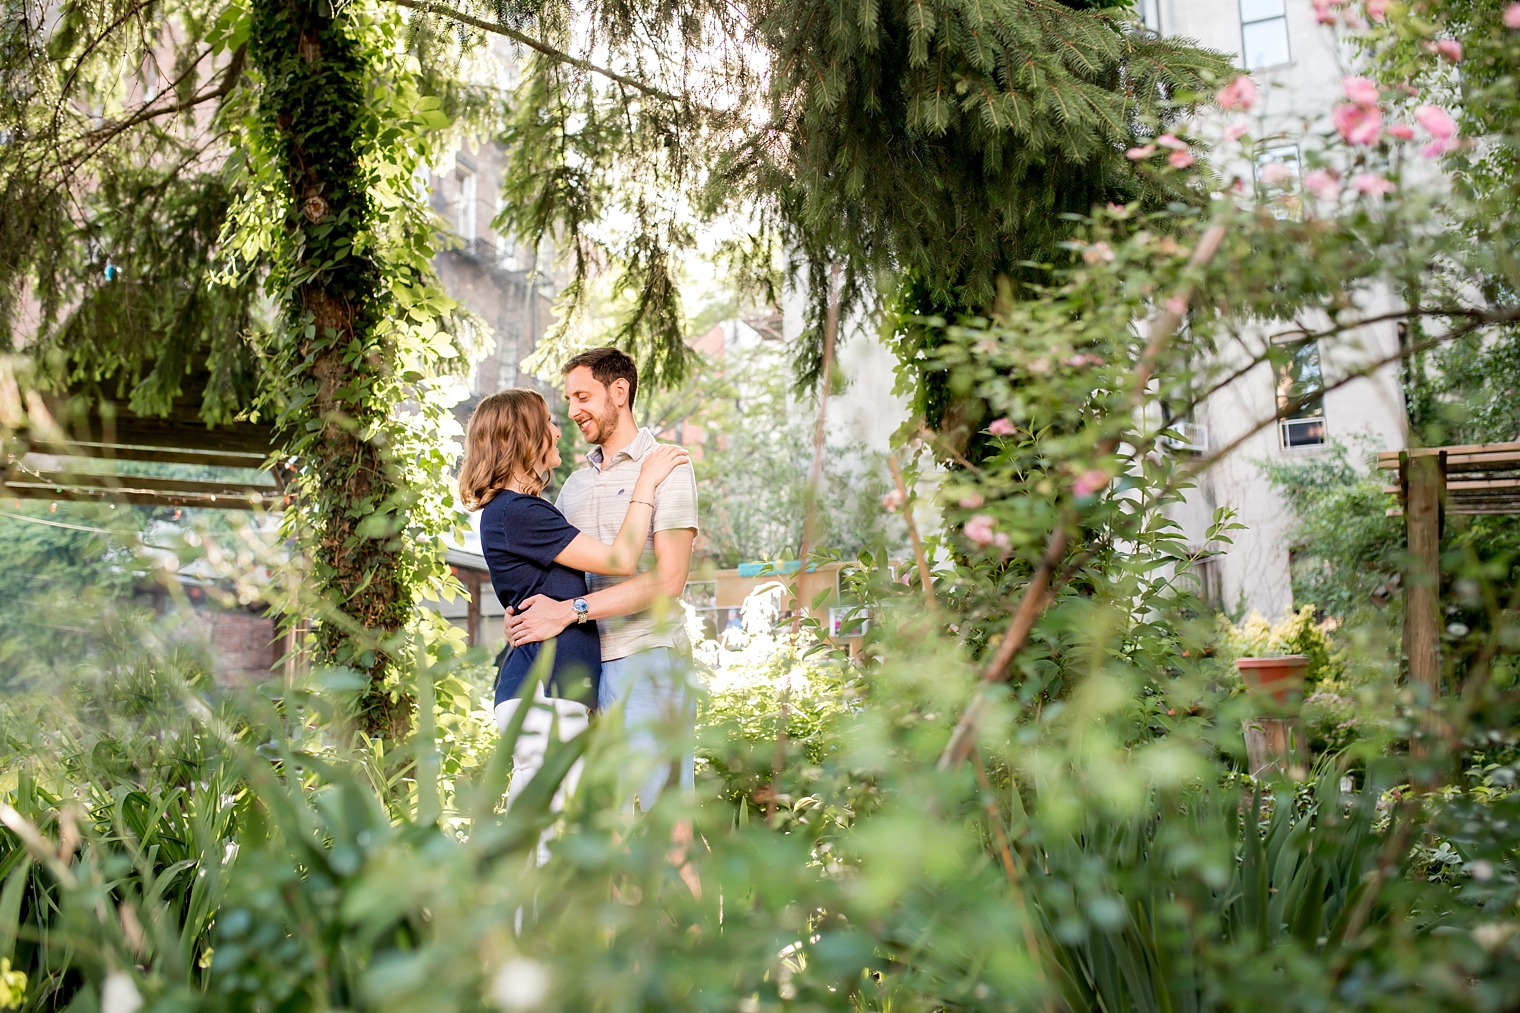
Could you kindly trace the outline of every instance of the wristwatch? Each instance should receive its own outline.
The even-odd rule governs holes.
[[[577,624],[583,623],[587,621],[589,617],[589,606],[584,598],[575,598],[570,604],[576,615],[576,620]]]

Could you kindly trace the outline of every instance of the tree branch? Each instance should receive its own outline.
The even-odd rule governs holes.
[[[502,35],[552,59],[601,76],[655,98],[682,105],[685,100],[655,87],[572,55],[507,26],[477,18],[457,9],[427,0],[386,0],[399,6],[424,13],[445,17],[486,32]]]
[[[122,132],[148,120],[189,110],[207,101],[226,97],[232,90],[241,76],[246,53],[246,43],[234,52],[218,86],[168,106],[154,108],[151,103],[124,119],[105,123],[84,135],[80,141],[92,149],[75,162],[86,160],[105,143]]]
[[[1328,384],[1312,394],[1292,399],[1287,406],[1262,420],[1218,450],[1200,458],[1199,465],[1190,472],[1200,473],[1231,453],[1256,434],[1295,411],[1314,398],[1338,389],[1354,381],[1368,377],[1379,369],[1414,354],[1453,340],[1485,327],[1500,323],[1520,321],[1520,308],[1496,313],[1410,313],[1406,315],[1443,315],[1468,317],[1468,322],[1461,327],[1364,364],[1333,383]],[[1211,394],[1222,388],[1216,387],[1207,393]],[[1266,360],[1259,358],[1253,366]],[[1203,401],[1201,396],[1194,404]]]

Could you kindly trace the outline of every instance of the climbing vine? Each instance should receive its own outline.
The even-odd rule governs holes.
[[[234,48],[246,39],[259,99],[243,129],[247,182],[244,199],[229,218],[230,274],[262,260],[270,264],[265,289],[279,308],[279,322],[267,344],[262,402],[273,412],[295,466],[287,529],[302,547],[312,587],[319,589],[316,659],[359,671],[367,680],[358,702],[358,725],[369,734],[400,738],[409,728],[412,700],[405,686],[406,638],[419,592],[448,580],[439,537],[456,523],[451,495],[441,481],[451,463],[445,440],[471,351],[455,335],[469,332],[457,303],[442,293],[429,263],[434,226],[416,173],[432,159],[448,119],[438,98],[419,94],[417,62],[404,55],[401,18],[359,2],[341,6],[322,0],[259,0],[228,13],[222,44]]]

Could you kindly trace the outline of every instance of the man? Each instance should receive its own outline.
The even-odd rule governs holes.
[[[520,614],[505,617],[506,632],[513,645],[548,640],[575,622],[598,621],[603,659],[598,708],[605,710],[622,701],[629,742],[642,753],[663,756],[658,731],[678,728],[689,734],[694,714],[685,684],[690,649],[678,600],[683,593],[698,525],[695,475],[689,464],[678,467],[655,491],[650,537],[638,573],[631,577],[587,576],[590,591],[584,599],[557,601],[536,595],[522,603]],[[657,445],[653,432],[637,427],[632,411],[638,383],[636,363],[619,349],[602,346],[573,357],[563,367],[569,415],[593,447],[586,467],[569,476],[555,503],[571,523],[594,538],[611,542],[622,524],[644,455]],[[641,807],[649,809],[667,781],[668,767],[659,762],[637,788]],[[680,780],[684,788],[692,786],[692,756],[683,757]]]

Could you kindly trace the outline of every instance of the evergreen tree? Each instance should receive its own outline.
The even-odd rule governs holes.
[[[501,222],[532,240],[555,233],[577,268],[566,299],[576,302],[595,245],[625,269],[625,286],[641,291],[618,336],[665,380],[678,380],[684,368],[678,310],[670,291],[668,259],[693,239],[692,207],[709,222],[726,213],[745,213],[755,229],[732,249],[748,279],[774,288],[778,250],[802,273],[812,294],[810,324],[799,351],[799,380],[816,382],[828,272],[842,265],[844,307],[863,306],[883,283],[902,319],[899,355],[911,374],[923,345],[914,315],[985,316],[994,306],[1000,277],[1012,279],[1016,297],[1062,257],[1072,217],[1102,203],[1138,201],[1153,209],[1184,193],[1137,172],[1123,151],[1175,121],[1230,71],[1225,57],[1139,30],[1124,9],[1082,9],[1044,0],[894,0],[853,4],[792,0],[739,7],[698,3],[636,11],[616,3],[593,5],[585,19],[598,30],[576,36],[569,9],[551,6],[500,31],[538,30],[542,48],[524,68],[505,139],[514,157]],[[407,5],[490,26],[486,16],[406,0]],[[567,52],[576,43],[611,58],[600,68]],[[943,410],[930,399],[919,404],[934,417]]]

